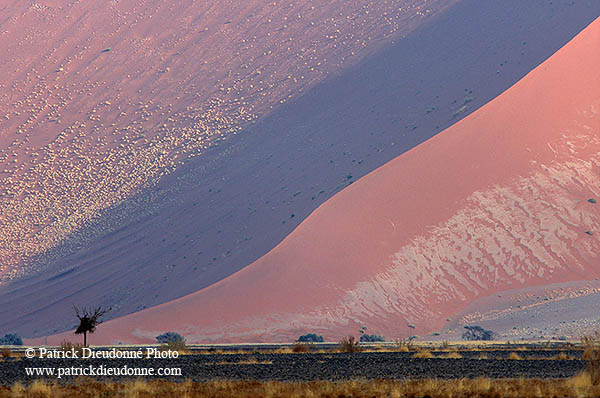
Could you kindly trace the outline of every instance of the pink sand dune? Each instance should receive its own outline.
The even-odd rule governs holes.
[[[426,333],[442,328],[446,318],[468,305],[472,300],[502,290],[599,277],[600,258],[600,206],[587,199],[600,199],[600,56],[600,19],[596,19],[590,26],[510,89],[452,127],[362,178],[319,207],[279,245],[251,265],[216,284],[177,300],[104,323],[93,337],[93,343],[151,342],[158,333],[171,330],[184,334],[190,342],[273,341],[290,340],[305,332],[318,332],[331,341],[349,333],[355,334],[362,325],[389,338]],[[61,340],[66,334],[51,337],[49,342]]]
[[[366,0],[307,1],[285,3],[262,0],[219,2],[168,1],[113,1],[77,2],[0,0],[0,331],[38,337],[70,329],[74,320],[72,305],[112,306],[111,319],[197,292],[249,265],[275,247],[324,201],[363,176],[443,130],[500,94],[574,37],[600,13],[598,0],[559,1],[399,0],[376,2]]]

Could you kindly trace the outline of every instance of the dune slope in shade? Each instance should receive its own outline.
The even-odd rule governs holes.
[[[0,305],[0,329],[37,336],[70,328],[72,304],[113,306],[112,316],[122,315],[191,293],[229,275],[266,253],[293,228],[269,239],[266,249],[244,239],[249,235],[239,230],[223,239],[228,242],[242,241],[253,253],[233,262],[213,261],[231,251],[210,228],[229,215],[230,202],[221,198],[212,208],[185,207],[183,214],[196,216],[189,224],[179,224],[181,201],[190,199],[200,204],[221,188],[201,175],[199,184],[180,181],[183,165],[210,166],[212,157],[228,158],[226,141],[241,133],[244,128],[328,78],[335,75],[427,21],[457,1],[394,0],[375,3],[362,0],[328,2],[319,7],[306,0],[283,4],[263,0],[218,2],[170,1],[0,1],[0,233],[0,302],[19,303],[15,306]]]
[[[600,51],[600,19],[596,20],[561,50],[496,99],[441,134],[379,168],[321,206],[275,249],[243,270],[210,287],[186,297],[106,323],[95,337],[96,342],[127,341],[148,341],[165,329],[181,331],[192,341],[245,341],[288,340],[305,331],[316,331],[333,340],[346,333],[355,333],[362,324],[390,337],[431,331],[442,326],[445,318],[478,297],[500,290],[598,277],[600,209],[591,199],[600,196]]]
[[[241,128],[324,79],[385,44],[393,37],[420,24],[433,8],[401,0],[374,4],[359,1],[333,2],[317,9],[308,0],[280,6],[263,1],[199,2],[117,2],[105,0],[97,2],[0,1],[0,210],[0,281],[13,279],[44,267],[46,253],[98,218],[101,212],[135,195],[221,139],[236,134]],[[120,227],[119,221],[107,221],[101,232],[108,233]],[[86,242],[73,242],[75,252]]]

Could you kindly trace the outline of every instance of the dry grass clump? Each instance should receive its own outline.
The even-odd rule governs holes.
[[[0,356],[4,358],[7,358],[12,356],[12,354],[11,350],[6,347],[3,347],[0,352]]]
[[[272,398],[311,397],[315,398],[336,397],[368,398],[375,397],[405,397],[458,398],[477,397],[481,398],[502,397],[506,398],[561,397],[600,397],[600,386],[593,385],[590,375],[586,372],[569,379],[489,379],[485,378],[469,379],[432,379],[397,381],[389,380],[353,380],[341,382],[318,381],[306,382],[213,381],[209,382],[197,382],[187,381],[179,383],[157,380],[145,381],[139,380],[120,383],[102,382],[88,379],[65,385],[36,381],[26,387],[17,382],[11,387],[0,387],[0,398],[82,398],[87,397],[151,398],[166,397],[191,398],[215,398],[219,397],[238,398]]]
[[[295,353],[303,353],[310,352],[311,350],[311,348],[309,344],[307,343],[303,343],[297,342],[292,348],[292,352]]]
[[[409,338],[408,340],[404,339],[396,339],[394,342],[394,351],[405,352],[411,351],[415,349],[414,344]]]
[[[444,353],[440,353],[438,356],[434,355],[431,351],[427,350],[421,350],[412,355],[412,358],[429,359],[429,358],[450,359],[459,359],[464,357],[457,352],[453,351],[452,351]]]
[[[72,342],[65,340],[63,340],[58,348],[60,351],[64,351],[64,352],[73,350],[73,351],[77,353],[77,355],[81,357],[83,354],[83,345],[81,344],[73,344]]]
[[[412,358],[422,358],[420,359],[434,358],[434,356],[431,351],[427,350],[421,350],[412,355]]]
[[[560,352],[560,353],[556,355],[551,359],[560,360],[573,360],[574,358],[568,355],[568,354],[564,352]]]
[[[358,340],[356,340],[354,336],[347,336],[342,339],[339,344],[339,350],[342,352],[350,353],[359,352],[362,350],[360,346],[360,344]]]
[[[260,361],[253,357],[249,357],[249,358],[237,361],[222,361],[214,363],[217,365],[258,365],[271,364],[274,362],[268,360]]]
[[[464,357],[459,353],[455,351],[451,351],[444,354],[438,355],[437,358],[448,359],[460,359]]]
[[[582,339],[582,343],[584,348],[583,359],[588,361],[587,372],[591,378],[591,383],[595,386],[600,385],[600,333],[596,331],[593,335],[584,336]]]

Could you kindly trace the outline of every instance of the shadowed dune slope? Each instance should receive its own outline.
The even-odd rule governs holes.
[[[95,342],[149,341],[161,331],[176,330],[195,342],[290,340],[302,332],[315,331],[333,340],[346,333],[355,333],[361,325],[390,337],[422,334],[442,327],[446,318],[477,298],[502,290],[599,277],[600,209],[594,199],[600,199],[600,57],[600,19],[596,20],[563,48],[496,99],[432,139],[402,155],[343,190],[312,213],[290,236],[259,260],[230,277],[196,293],[159,306],[105,323],[94,337]]]
[[[98,35],[88,37],[80,55],[61,71],[58,63],[45,72],[57,80],[59,94],[70,81],[64,99],[70,101],[60,113],[66,118],[78,103],[83,109],[105,95],[111,103],[88,113],[86,136],[68,136],[49,152],[55,163],[66,163],[79,141],[100,136],[114,122],[118,133],[84,153],[81,162],[95,159],[89,153],[102,155],[88,167],[71,167],[72,172],[56,180],[50,172],[42,195],[35,190],[22,200],[9,200],[21,213],[5,215],[5,257],[14,260],[32,247],[42,253],[32,254],[24,264],[42,270],[0,286],[0,330],[17,331],[26,336],[38,336],[68,329],[73,323],[72,304],[112,306],[111,317],[120,316],[192,293],[228,276],[266,254],[320,204],[367,173],[446,128],[502,92],[562,46],[600,13],[598,1],[498,1],[462,0],[458,2],[379,2],[364,10],[358,2],[327,3],[332,7],[312,10],[310,2],[297,2],[299,19],[289,20],[296,12],[286,8],[247,8],[241,3],[221,11],[196,3],[156,9],[152,16],[118,8],[112,23],[123,33],[107,42]],[[82,38],[98,25],[88,14],[75,32]],[[51,133],[57,122],[40,117],[34,131]],[[153,32],[166,21],[172,22],[162,36],[155,37]],[[110,96],[120,92],[119,111]],[[117,203],[110,187],[120,187]],[[29,219],[29,209],[45,219]],[[126,58],[131,41],[136,52]],[[78,13],[85,11],[81,4],[72,6]],[[64,184],[76,184],[77,189],[63,189]],[[149,188],[134,189],[145,180]],[[10,166],[14,156],[9,153],[6,161]],[[97,183],[99,176],[112,184]],[[113,6],[98,11],[112,13]],[[11,176],[13,183],[27,182]],[[138,164],[132,174],[127,167]]]
[[[0,277],[3,282],[44,268],[44,256],[98,218],[102,211],[120,204],[222,140],[323,80],[389,43],[394,37],[407,33],[444,8],[439,1],[396,0],[373,3],[358,0],[330,2],[319,8],[306,0],[284,5],[261,0],[217,2],[137,1],[121,2],[106,0],[96,2],[6,1],[0,2],[0,160]],[[102,232],[108,233],[116,229],[115,222],[107,222]]]
[[[184,295],[228,275],[265,253],[267,249],[243,264],[210,272],[206,259],[222,256],[194,246],[193,241],[205,241],[188,225],[181,231],[171,217],[175,203],[160,207],[167,199],[177,201],[181,183],[157,185],[164,177],[203,156],[215,146],[332,75],[384,47],[457,1],[388,0],[375,3],[363,0],[333,1],[320,4],[304,0],[284,4],[259,0],[203,2],[193,1],[28,1],[0,0],[0,235],[0,288],[7,300],[20,303],[1,312],[0,330],[17,328],[33,333],[67,327],[63,320],[56,320],[57,305],[108,303],[114,307],[113,316]],[[177,266],[198,275],[180,289],[174,288],[169,272]],[[165,248],[164,232],[182,234],[181,246]],[[147,226],[159,225],[160,232],[134,229],[130,226],[142,222]],[[145,256],[148,246],[161,249]],[[218,217],[226,215],[228,210],[221,207]]]

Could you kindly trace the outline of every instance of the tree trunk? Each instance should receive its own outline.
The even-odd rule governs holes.
[[[84,334],[84,347],[87,347],[87,332],[82,333]]]

